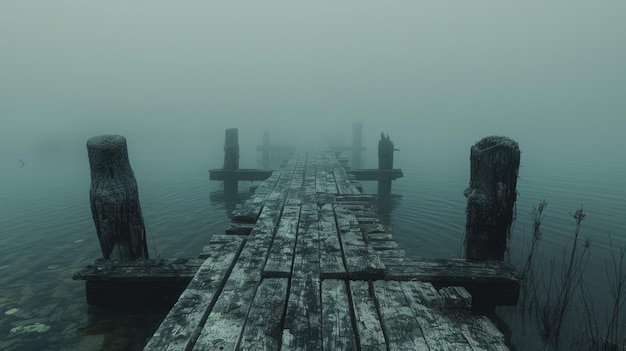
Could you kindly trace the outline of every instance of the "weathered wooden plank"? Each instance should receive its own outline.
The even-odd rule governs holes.
[[[306,203],[301,207],[300,219],[298,227],[298,232],[294,254],[293,273],[294,277],[299,274],[305,275],[310,274],[320,277],[320,244],[318,224],[318,211],[317,206],[313,203]]]
[[[247,235],[213,235],[210,240],[209,244],[203,247],[203,249],[199,255],[198,258],[203,260],[208,258],[212,256],[216,252],[221,250],[223,246],[229,244],[235,240],[241,241],[245,241],[247,239]]]
[[[313,351],[322,350],[321,313],[320,266],[320,248],[318,226],[318,210],[316,198],[312,198],[314,201],[304,203],[301,210],[291,283],[283,333],[283,339],[282,350],[308,350]]]
[[[405,250],[401,250],[397,249],[399,250],[376,250],[376,251],[385,265],[387,265],[387,260],[391,259],[392,258],[399,258],[406,257],[406,253]],[[375,248],[375,246],[371,244],[369,245]],[[388,268],[387,271],[389,271]]]
[[[284,198],[284,194],[277,196],[269,196],[259,218],[226,282],[223,289],[205,323],[193,350],[219,349],[224,350],[235,350],[240,338],[255,292],[261,281],[261,272],[266,260],[273,235],[280,216],[281,208]],[[277,188],[281,185],[279,180]]]
[[[397,250],[399,249],[399,245],[394,241],[380,241],[376,242],[371,242],[370,245],[375,249],[379,251],[390,250]]]
[[[519,287],[519,273],[515,271],[513,267],[502,262],[496,261],[470,261],[459,259],[443,259],[399,260],[388,259],[384,261],[387,267],[387,274],[389,279],[406,280],[415,279],[415,280],[436,282],[447,285],[455,285],[462,286],[466,283],[497,284],[514,292]]]
[[[346,244],[344,247],[344,251],[346,267],[350,279],[370,280],[383,279],[386,273],[386,268],[378,254],[374,249],[368,246],[354,245]],[[348,234],[343,234],[344,236]]]
[[[293,279],[292,277],[287,310],[285,316],[285,321],[283,333],[282,350],[307,350],[314,351],[322,349],[322,324],[321,320],[322,312],[321,292],[320,281],[317,275],[310,274],[302,275],[299,271]]]
[[[389,349],[390,350],[429,350],[423,335],[422,330],[414,314],[413,310],[409,307],[399,282],[391,281],[379,281],[372,282],[375,293],[376,299],[382,320],[382,325]]]
[[[488,318],[484,316],[471,316],[472,321],[468,322],[465,320],[456,319],[457,327],[463,334],[474,351],[509,351],[510,349],[506,346],[504,336]]]
[[[472,316],[467,308],[467,301],[461,305],[461,309],[450,309],[451,305],[445,301],[451,294],[466,300],[468,293],[462,291],[465,289],[449,289],[438,292],[430,284],[421,282],[403,282],[402,285],[407,298],[414,309],[425,333],[426,339],[432,349],[465,350],[508,350],[504,342],[504,337],[487,318]]]
[[[345,174],[345,171],[341,169],[333,169],[333,173],[337,186],[339,194],[354,194],[359,192],[356,189],[352,184]]]
[[[383,234],[387,232],[386,228],[380,223],[373,223],[375,224],[370,224],[362,227],[362,231],[363,233],[368,235],[373,234]]]
[[[441,309],[443,302],[441,297],[431,284],[420,282],[399,282],[408,303],[407,305],[412,309],[420,325],[426,342],[431,350],[446,350],[450,351],[461,350],[471,351],[471,347],[461,332],[450,320],[446,314],[442,313]]]
[[[465,289],[461,287],[444,287],[440,289],[439,294],[441,295],[442,299],[443,308],[448,309],[463,310],[470,311],[472,298],[470,293]]]
[[[346,209],[342,206],[338,204],[332,207],[335,213],[337,224],[338,229],[340,233],[345,233],[351,231],[360,231],[359,222],[355,216],[350,211]]]
[[[342,203],[343,204],[346,202],[354,202],[359,203],[368,204],[376,200],[376,196],[375,195],[367,194],[356,193],[354,194],[341,194],[337,195],[337,201]]]
[[[352,299],[352,304],[355,315],[355,322],[360,350],[386,350],[387,348],[385,339],[375,302],[375,297],[373,293],[373,289],[367,281],[350,281],[349,283]]]
[[[324,204],[318,208],[318,213],[319,217],[318,221],[320,246],[320,270],[321,278],[343,279],[347,278],[347,273],[343,259],[343,255],[335,221],[332,204]]]
[[[327,162],[326,166],[326,170],[325,174],[326,178],[326,188],[325,192],[329,194],[337,194],[339,193],[333,171],[329,164]]]
[[[341,280],[328,279],[322,281],[321,286],[322,314],[322,321],[323,349],[328,350],[357,350],[357,346],[351,318],[353,314],[349,301],[348,294],[345,281]]]
[[[244,223],[230,222],[225,230],[226,234],[235,235],[246,235],[250,234],[250,233],[254,227],[255,223]]]
[[[72,276],[74,280],[104,281],[111,282],[117,282],[130,281],[134,282],[143,281],[190,281],[203,263],[203,259],[178,258],[180,259],[154,259],[131,261],[119,261],[99,259],[84,268]]]
[[[267,278],[263,280],[258,288],[243,331],[240,344],[238,348],[242,350],[280,350],[283,327],[282,320],[286,305],[288,281],[287,278]]]
[[[231,242],[224,245],[217,250],[210,252],[208,256],[186,289],[165,318],[144,349],[148,351],[177,350],[186,350],[194,344],[207,316],[214,304],[244,242],[241,238],[232,235]]]
[[[263,270],[263,277],[289,277],[291,273],[294,256],[300,213],[300,206],[292,206],[288,205],[283,208],[282,215],[271,247],[268,259]]]
[[[324,166],[324,162],[321,154],[315,153],[313,156],[314,161],[315,177],[315,191],[318,193],[326,193],[326,170]]]
[[[314,163],[313,165],[309,165],[305,170],[305,175],[304,184],[307,184],[304,188],[304,196],[310,195],[314,195],[316,192],[316,172],[314,168]]]
[[[291,180],[289,187],[289,192],[287,198],[287,203],[294,204],[300,204],[302,200],[303,192],[304,192],[303,187],[305,167],[307,158],[307,155],[303,155],[305,156],[300,157],[294,167]]]
[[[242,205],[237,207],[233,212],[232,221],[242,223],[255,223],[260,213],[264,203],[267,197],[275,187],[281,175],[279,172],[274,172],[270,177],[257,188],[252,196]]]
[[[384,233],[377,233],[373,234],[374,233],[366,235],[369,242],[380,241],[395,241],[395,240],[392,234]]]
[[[383,278],[386,271],[385,266],[374,249],[366,244],[359,229],[357,220],[349,210],[345,210],[342,206],[335,205],[334,210],[340,237],[347,271],[349,279],[355,279],[374,280]]]

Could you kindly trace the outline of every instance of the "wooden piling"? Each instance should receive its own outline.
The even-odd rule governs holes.
[[[143,218],[139,201],[137,184],[128,157],[126,139],[118,135],[103,135],[94,137],[88,140],[87,145],[91,174],[90,200],[93,218],[104,259],[109,259],[126,261],[148,258],[146,235]]]
[[[223,170],[235,170],[239,169],[239,153],[238,132],[238,128],[230,128],[225,130],[224,161]],[[230,197],[235,197],[238,193],[238,178],[232,178],[230,179],[224,179],[223,183],[225,196]]]
[[[354,122],[353,127],[353,145],[352,149],[353,153],[352,165],[354,169],[358,169],[362,168],[361,159],[362,161],[362,136],[363,122]]]
[[[516,188],[520,159],[520,151],[517,142],[503,136],[491,136],[483,139],[471,147],[470,159],[471,163],[470,185],[464,194],[468,201],[466,211],[467,215],[466,228],[466,258],[477,260],[503,260],[507,249],[507,242],[514,213],[514,206],[516,199]]]
[[[379,142],[378,148],[378,152],[379,170],[393,170],[394,145],[389,136],[381,133],[381,138]],[[378,194],[380,199],[386,199],[390,198],[391,194],[391,179],[387,179],[383,180],[378,180]]]

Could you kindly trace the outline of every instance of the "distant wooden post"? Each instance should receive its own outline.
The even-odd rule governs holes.
[[[378,152],[379,170],[393,170],[394,145],[389,136],[385,136],[384,133],[381,133],[381,139],[378,145]],[[390,198],[391,194],[391,179],[387,179],[383,180],[378,180],[378,192],[379,198],[384,199]]]
[[[263,134],[263,162],[263,166],[266,170],[270,168],[270,133],[267,129]]]
[[[353,169],[361,169],[362,167],[361,163],[362,157],[362,134],[363,122],[355,122],[353,125],[353,145],[352,149],[353,153]]]
[[[466,258],[477,260],[504,260],[508,238],[513,217],[516,198],[516,188],[520,159],[520,152],[518,144],[509,138],[498,136],[491,136],[483,139],[471,147],[470,159],[471,163],[470,185],[464,194],[468,201],[466,211],[467,215],[466,226]]]
[[[225,136],[224,153],[225,151],[223,170],[239,170],[239,153],[238,132],[238,128],[230,128],[225,130]],[[238,193],[238,179],[235,177],[223,180],[225,196],[236,196]]]
[[[91,173],[90,199],[92,214],[104,259],[120,260],[124,261],[142,259],[148,259],[148,254],[144,223],[139,201],[137,184],[128,157],[126,139],[118,135],[103,135],[91,138],[87,142],[88,155]]]

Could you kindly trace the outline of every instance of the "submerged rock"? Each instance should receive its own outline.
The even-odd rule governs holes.
[[[6,315],[12,315],[19,311],[19,309],[17,308],[13,308],[11,309],[10,309],[6,311],[5,312]]]
[[[50,326],[40,323],[37,323],[33,324],[15,327],[10,330],[10,333],[13,334],[17,335],[37,332],[38,333],[42,333],[48,331],[50,328]]]

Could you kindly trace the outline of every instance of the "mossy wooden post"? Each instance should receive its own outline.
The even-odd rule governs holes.
[[[352,165],[354,169],[361,169],[362,167],[361,163],[362,157],[362,129],[363,125],[362,122],[355,122],[353,125],[353,144],[352,148],[353,154],[353,165]]]
[[[87,142],[88,155],[91,173],[90,199],[92,214],[104,259],[109,259],[125,261],[143,259],[148,259],[148,254],[144,223],[139,201],[137,184],[129,162],[126,139],[118,135],[104,135],[91,138]]]
[[[503,136],[491,136],[483,139],[471,147],[470,157],[471,167],[470,184],[464,195],[467,197],[466,244],[466,258],[476,260],[504,260],[510,229],[514,214],[514,206],[516,199],[516,188],[520,159],[520,151],[517,142]]]
[[[263,144],[262,148],[263,152],[263,166],[266,170],[270,168],[270,133],[267,129],[263,134]]]
[[[385,136],[384,133],[381,133],[381,138],[378,145],[378,152],[379,170],[389,170],[393,169],[394,145],[389,136]],[[391,187],[392,179],[387,179],[385,180],[378,180],[378,194],[379,198],[383,200],[390,199],[391,195]]]
[[[225,130],[224,161],[223,170],[239,170],[239,153],[238,132],[238,128],[230,128]],[[223,180],[224,190],[225,197],[236,197],[238,193],[238,179],[235,177]]]

